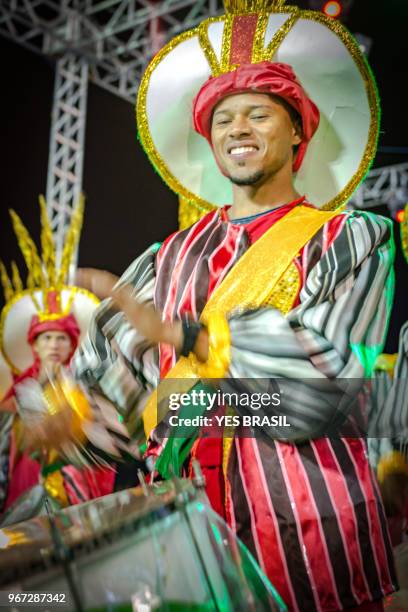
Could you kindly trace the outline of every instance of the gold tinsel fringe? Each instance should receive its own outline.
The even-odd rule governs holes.
[[[14,260],[11,264],[12,272],[12,281],[15,293],[18,293],[23,291],[23,285],[18,268]]]
[[[15,234],[21,251],[25,260],[29,273],[30,285],[32,281],[37,287],[44,287],[45,281],[42,269],[42,264],[35,244],[31,238],[26,228],[17,214],[12,210],[10,210],[10,214]]]
[[[275,8],[282,7],[286,0],[224,0],[225,11],[230,14],[245,14],[258,13],[266,11],[270,11]]]
[[[0,259],[0,277],[3,290],[4,298],[7,303],[13,297],[14,293],[13,287],[4,264]]]
[[[179,210],[178,214],[179,226],[180,231],[189,227],[195,223],[205,215],[210,212],[217,208],[210,205],[202,205],[197,203],[193,201],[189,201],[181,196],[179,196]]]

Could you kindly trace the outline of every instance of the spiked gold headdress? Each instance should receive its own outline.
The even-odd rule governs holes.
[[[232,202],[232,189],[229,180],[221,174],[208,143],[193,130],[191,113],[193,99],[207,79],[236,70],[242,57],[244,63],[277,62],[289,64],[293,69],[305,91],[320,110],[320,126],[310,142],[302,165],[295,177],[295,188],[317,206],[332,209],[344,205],[364,177],[375,154],[379,123],[379,102],[373,77],[358,44],[341,23],[318,12],[285,5],[285,0],[225,0],[226,15],[205,20],[195,29],[182,33],[168,43],[153,59],[146,71],[139,89],[137,105],[137,121],[141,141],[151,161],[162,177],[180,197],[201,212]]]
[[[6,302],[0,317],[0,347],[4,358],[14,374],[18,374],[32,364],[33,358],[32,352],[27,340],[27,334],[34,316],[39,323],[58,320],[73,314],[82,331],[87,328],[90,316],[99,301],[93,294],[83,289],[66,284],[70,266],[79,241],[84,211],[84,199],[81,198],[74,212],[68,229],[62,254],[60,267],[56,266],[56,252],[45,200],[41,195],[39,199],[41,222],[41,255],[19,216],[12,209],[10,212],[13,228],[28,270],[25,287],[15,262],[11,262],[11,276],[7,274],[6,266],[0,260],[0,277]]]

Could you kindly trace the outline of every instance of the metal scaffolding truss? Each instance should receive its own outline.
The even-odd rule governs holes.
[[[178,33],[195,26],[205,18],[222,12],[222,0],[2,0],[0,4],[0,34],[36,52],[57,57],[69,53],[77,54],[89,63],[91,81],[130,102],[134,103],[141,76],[152,54],[151,25],[155,20],[160,22],[164,41]]]
[[[408,201],[408,163],[403,163],[371,170],[366,179],[357,191],[350,202],[350,207],[360,209],[373,208],[382,205],[387,205],[393,217],[397,211],[405,206]]]
[[[63,247],[66,228],[69,224],[73,208],[78,202],[81,194],[85,135],[87,91],[88,87],[88,66],[86,61],[73,54],[66,54],[56,62],[56,70],[52,116],[46,198],[49,216],[56,246],[57,257],[59,261]]]
[[[59,257],[72,212],[81,192],[85,136],[87,89],[88,78],[101,87],[134,104],[140,80],[147,64],[157,48],[177,33],[193,27],[205,18],[221,12],[223,0],[0,0],[0,34],[22,45],[32,51],[53,57],[57,60],[52,117],[46,200]]]

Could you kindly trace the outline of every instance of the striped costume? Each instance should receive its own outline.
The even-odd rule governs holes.
[[[391,550],[378,489],[368,463],[365,441],[358,439],[330,439],[317,436],[336,415],[313,401],[313,384],[303,386],[301,400],[286,408],[296,425],[295,429],[311,440],[301,443],[278,441],[279,431],[267,430],[262,438],[233,438],[225,481],[222,465],[222,440],[198,440],[192,449],[204,468],[209,496],[215,508],[220,511],[255,556],[291,610],[325,612],[348,609],[381,598],[397,588]],[[271,306],[231,314],[229,321],[231,336],[231,363],[228,376],[236,379],[278,378],[298,380],[307,379],[361,378],[369,368],[369,355],[382,349],[390,300],[385,288],[392,292],[392,238],[388,221],[366,213],[342,213],[332,219],[304,246],[295,261],[300,287],[287,317]],[[129,267],[121,280],[134,285],[135,300],[153,303],[169,321],[190,313],[197,319],[210,295],[252,243],[299,202],[295,202],[242,223],[228,221],[227,209],[210,213],[190,228],[173,234],[160,248],[151,247]],[[137,436],[146,399],[177,359],[171,346],[150,346],[107,301],[101,305],[83,345],[74,359],[78,377],[114,401]],[[149,453],[159,454],[167,442],[153,434]]]

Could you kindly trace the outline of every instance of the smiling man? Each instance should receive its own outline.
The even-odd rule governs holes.
[[[364,439],[325,436],[333,424],[342,421],[346,406],[320,397],[316,390],[324,382],[368,376],[377,353],[381,351],[391,299],[393,251],[390,221],[374,215],[318,210],[342,205],[361,179],[375,150],[377,99],[371,77],[357,47],[327,19],[281,10],[265,9],[270,4],[253,2],[245,12],[243,2],[229,2],[231,11],[218,23],[208,22],[170,45],[154,59],[139,89],[138,120],[143,143],[156,168],[174,188],[201,206],[205,193],[230,189],[232,200],[147,251],[132,263],[109,299],[103,302],[75,359],[76,375],[88,386],[103,392],[116,406],[138,435],[143,425],[148,438],[148,454],[161,477],[191,473],[191,458],[199,460],[206,478],[206,491],[213,506],[246,544],[292,611],[382,610],[382,598],[397,588],[382,504],[368,461]],[[250,436],[228,431],[226,438],[212,437],[210,428],[191,427],[181,439],[169,425],[169,396],[162,378],[182,380],[182,393],[203,391],[211,377],[215,388],[262,392],[266,381],[279,379],[280,391],[289,380],[291,396],[272,410],[292,426],[259,426]],[[82,277],[93,291],[113,286],[111,278],[95,270]],[[238,403],[227,408],[220,401],[217,414],[248,415],[248,409]],[[204,400],[198,410],[183,404],[181,418],[207,414]],[[301,69],[305,82],[299,79],[289,61]],[[271,409],[262,407],[258,413],[260,417],[271,415]],[[276,51],[289,62],[271,60]],[[192,122],[186,112],[186,99],[192,107]],[[192,124],[211,149],[190,129]],[[314,72],[322,65],[319,79]]]
[[[273,177],[274,183],[275,197],[279,198],[281,190],[283,199],[294,199],[295,194],[292,186],[293,148],[301,142],[301,129],[299,123],[295,124],[289,112],[290,107],[277,97],[258,93],[245,93],[228,97],[218,104],[212,118],[211,131],[211,140],[217,160],[234,185],[243,186],[261,186]],[[268,199],[268,207],[272,203]],[[285,193],[289,186],[290,191]]]

